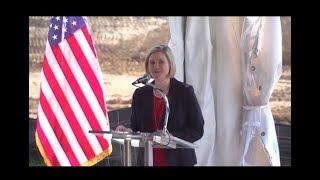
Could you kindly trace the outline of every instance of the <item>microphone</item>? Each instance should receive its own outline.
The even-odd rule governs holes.
[[[133,85],[138,84],[140,83],[145,84],[150,80],[150,76],[148,74],[144,74],[144,75],[140,77],[135,81],[131,84]]]

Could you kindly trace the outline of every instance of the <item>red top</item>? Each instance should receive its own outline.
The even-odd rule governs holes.
[[[153,117],[152,130],[154,131],[159,130],[163,130],[162,117],[164,110],[164,106],[165,104],[163,99],[155,96],[154,94],[153,113]],[[165,166],[166,164],[164,152],[164,149],[160,148],[153,148],[153,162],[154,166]]]

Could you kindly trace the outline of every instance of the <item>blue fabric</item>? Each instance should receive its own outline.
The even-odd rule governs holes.
[[[194,142],[200,139],[203,135],[203,131],[204,121],[201,110],[192,86],[181,82],[172,77],[170,80],[170,88],[167,96],[169,101],[170,111],[168,122],[168,131],[174,136],[190,142]],[[143,132],[152,132],[152,120],[153,114],[152,110],[153,98],[153,90],[149,85],[136,89],[133,95],[130,122],[131,120],[131,127],[134,132],[138,131]],[[168,166],[192,166],[197,163],[194,149],[187,149],[180,148],[176,149],[165,149],[165,156]],[[138,165],[143,165],[143,153],[141,149],[138,155]]]

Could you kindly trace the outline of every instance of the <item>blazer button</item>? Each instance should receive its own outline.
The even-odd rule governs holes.
[[[265,134],[264,130],[262,133],[261,131],[261,136],[264,136]]]
[[[255,71],[255,66],[252,66],[250,67],[251,71]]]

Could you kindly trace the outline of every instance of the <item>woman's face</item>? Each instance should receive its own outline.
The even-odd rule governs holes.
[[[160,52],[156,52],[152,54],[151,55],[149,58],[148,69],[151,75],[155,80],[156,81],[165,79],[169,78],[168,76],[170,68],[169,62],[168,61],[164,53]]]

